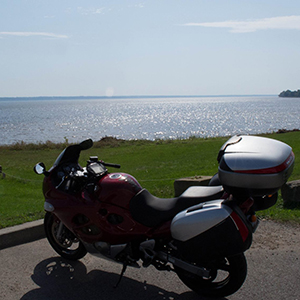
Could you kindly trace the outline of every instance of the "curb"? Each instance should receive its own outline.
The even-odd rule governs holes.
[[[0,230],[0,250],[3,249],[15,246],[26,243],[29,243],[40,239],[45,238],[44,228],[43,223],[43,219],[35,221],[24,223],[25,224],[17,225],[12,227],[8,227]]]

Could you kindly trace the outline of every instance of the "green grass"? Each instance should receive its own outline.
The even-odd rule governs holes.
[[[199,175],[212,175],[216,173],[218,165],[216,158],[220,147],[229,138],[224,137],[208,139],[192,138],[186,140],[160,140],[152,142],[143,140],[135,141],[125,141],[107,138],[95,143],[93,148],[81,153],[80,163],[83,167],[90,155],[96,155],[103,161],[122,164],[119,171],[131,174],[139,181],[142,186],[158,197],[172,197],[174,193],[173,182],[178,178]],[[44,144],[26,144],[22,143],[10,146],[0,146],[0,164],[7,176],[3,179],[0,173],[0,228],[38,219],[43,216],[43,205],[42,184],[43,176],[36,175],[33,171],[33,167],[38,161],[43,161],[49,170],[58,155],[66,145],[66,141],[61,144],[55,144],[48,142]],[[285,221],[294,221],[300,223],[300,209],[296,207],[292,209],[284,207],[280,198],[277,205],[258,214],[262,217]],[[287,132],[289,133],[267,135],[269,137],[283,141],[292,146],[296,157],[294,172],[289,180],[300,179],[299,159],[300,155],[300,132]],[[111,173],[116,170],[110,168]]]

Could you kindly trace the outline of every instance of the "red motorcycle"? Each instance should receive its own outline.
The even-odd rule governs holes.
[[[201,295],[213,297],[224,297],[237,291],[242,285],[246,277],[247,265],[244,252],[251,247],[253,233],[259,224],[254,211],[268,208],[276,203],[278,190],[286,182],[292,171],[294,163],[294,155],[290,146],[272,139],[250,136],[234,136],[223,145],[219,152],[218,159],[219,165],[218,172],[212,179],[209,186],[201,187],[190,187],[179,197],[167,199],[157,198],[144,189],[133,176],[123,173],[109,173],[106,167],[120,168],[119,165],[106,163],[93,156],[88,161],[86,167],[82,168],[78,163],[80,152],[92,147],[93,143],[91,139],[86,140],[79,144],[68,146],[58,157],[51,169],[47,172],[44,163],[37,164],[34,169],[36,173],[45,175],[43,186],[45,215],[44,224],[47,239],[56,252],[66,259],[75,260],[82,258],[87,252],[123,264],[120,280],[127,266],[137,267],[153,265],[157,270],[176,272],[180,279],[191,289]]]

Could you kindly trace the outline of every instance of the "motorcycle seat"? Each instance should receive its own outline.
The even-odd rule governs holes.
[[[143,189],[130,200],[130,211],[134,220],[148,227],[155,227],[164,222],[171,220],[179,212],[190,207],[207,201],[218,199],[223,195],[224,191],[222,186],[195,186],[187,189],[183,194],[178,197],[172,198],[159,198],[152,195],[147,189]]]

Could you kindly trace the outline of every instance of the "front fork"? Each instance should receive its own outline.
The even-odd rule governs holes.
[[[64,225],[62,221],[59,221],[59,224],[58,229],[56,234],[56,238],[59,240],[61,240],[62,235],[63,231],[63,229]]]

